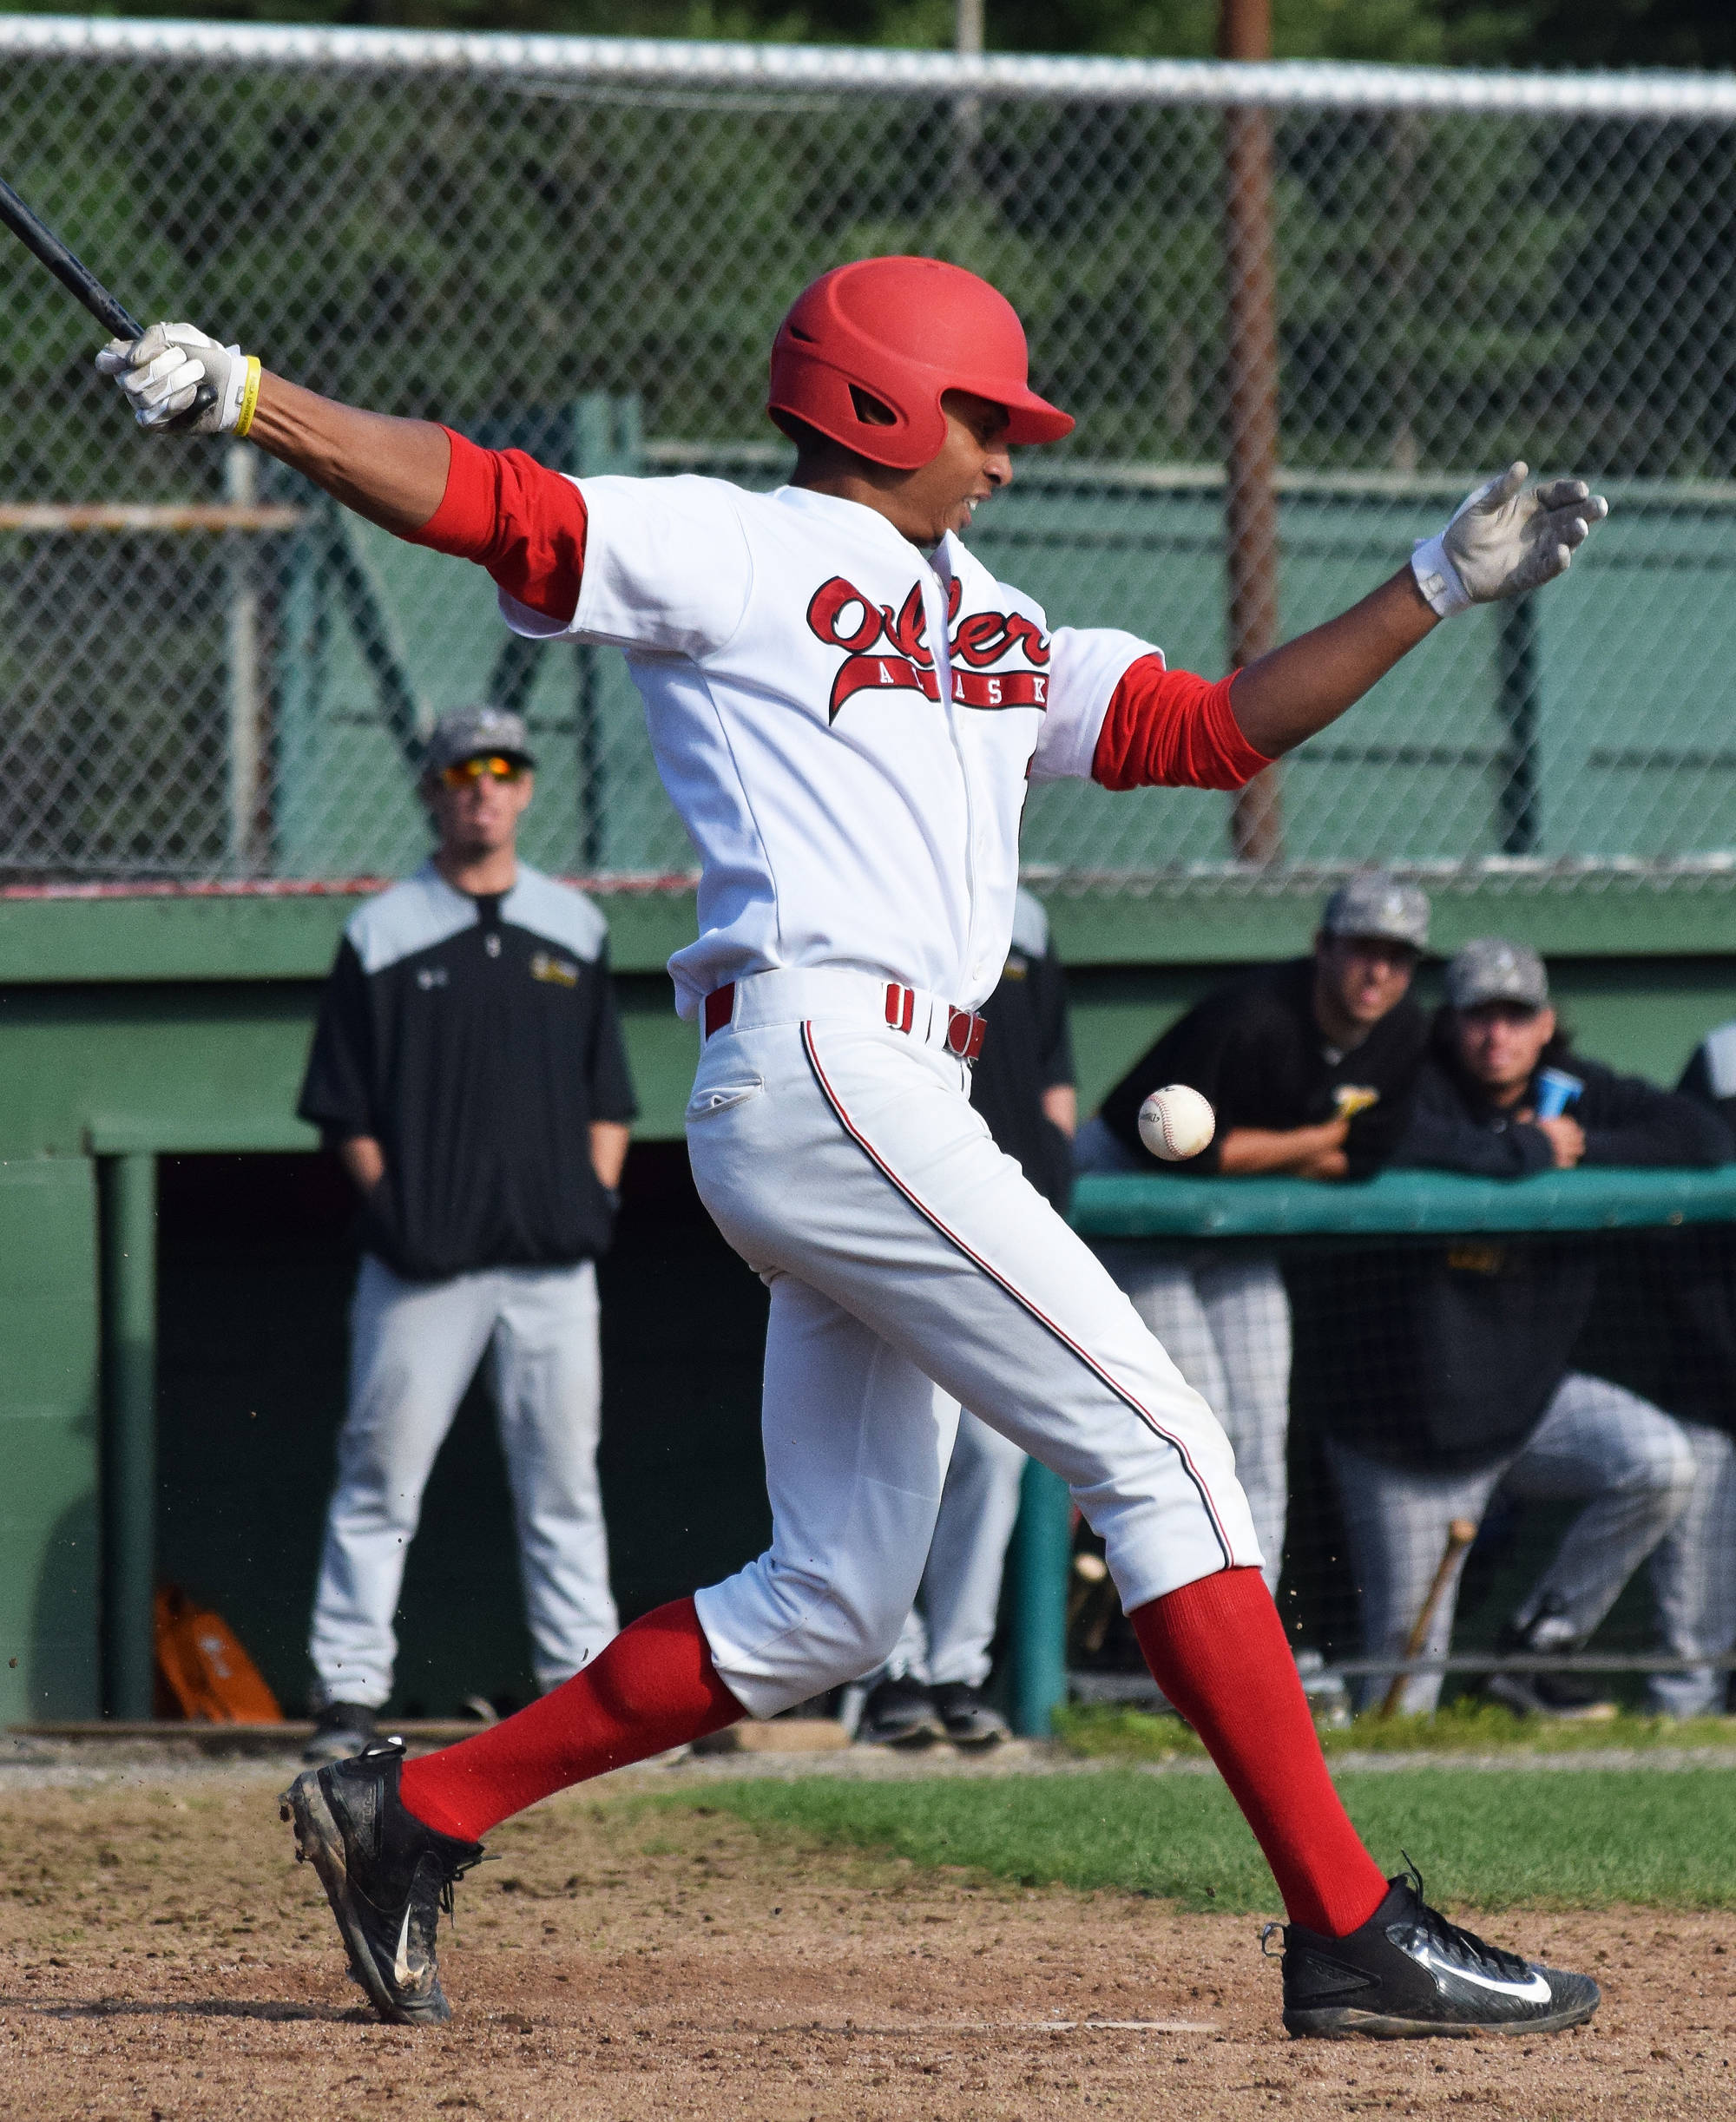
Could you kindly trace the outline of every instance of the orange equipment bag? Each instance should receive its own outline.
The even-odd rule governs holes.
[[[276,1698],[228,1624],[218,1613],[197,1605],[179,1587],[163,1586],[156,1591],[155,1601],[155,1643],[158,1715],[218,1723],[280,1723],[284,1717]]]

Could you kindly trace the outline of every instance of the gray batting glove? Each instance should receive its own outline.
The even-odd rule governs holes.
[[[1482,485],[1463,503],[1442,533],[1415,546],[1410,564],[1420,591],[1436,614],[1445,618],[1476,603],[1496,601],[1529,591],[1564,573],[1593,526],[1608,515],[1608,503],[1579,478],[1562,478],[1524,490],[1528,466],[1516,460],[1504,473]]]
[[[114,339],[95,358],[99,371],[114,378],[127,397],[139,426],[152,433],[247,434],[258,391],[259,363],[241,354],[239,345],[222,346],[196,328],[184,323],[153,324],[138,340]],[[209,384],[215,399],[190,420],[182,419],[193,408],[202,384]]]

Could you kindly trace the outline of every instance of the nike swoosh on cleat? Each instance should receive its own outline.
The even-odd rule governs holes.
[[[414,1973],[408,1961],[406,1950],[411,1915],[411,1908],[406,1907],[395,1954],[392,1971],[395,1981],[400,1987],[410,1987],[414,1979]]]
[[[1417,1960],[1435,1975],[1447,1975],[1515,2000],[1540,2003],[1549,2001],[1553,1994],[1545,1975],[1533,1969],[1523,1983],[1488,1977],[1441,1959],[1426,1950],[1417,1954]]]

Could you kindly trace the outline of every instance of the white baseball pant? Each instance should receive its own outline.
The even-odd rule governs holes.
[[[1736,1439],[1706,1424],[1680,1422],[1695,1459],[1696,1475],[1687,1506],[1653,1553],[1650,1565],[1660,1652],[1683,1659],[1722,1657],[1736,1647]],[[1660,1713],[1677,1718],[1723,1713],[1729,1675],[1722,1667],[1705,1666],[1686,1673],[1652,1675],[1648,1687],[1651,1708]]]
[[[1576,1643],[1588,1638],[1687,1506],[1695,1477],[1694,1455],[1680,1424],[1650,1403],[1603,1379],[1570,1371],[1518,1452],[1469,1472],[1391,1465],[1326,1440],[1360,1597],[1364,1654],[1402,1656],[1447,1546],[1449,1524],[1457,1517],[1480,1522],[1497,1490],[1518,1501],[1587,1502],[1514,1619],[1524,1627],[1551,1602]],[[1420,1654],[1434,1659],[1448,1654],[1464,1558],[1461,1556]],[[1407,1678],[1398,1706],[1405,1715],[1432,1712],[1442,1690],[1442,1675],[1417,1673]],[[1384,1698],[1389,1684],[1384,1675],[1360,1683],[1364,1706]]]
[[[887,1677],[911,1677],[930,1685],[961,1683],[980,1689],[989,1679],[1006,1554],[1018,1514],[1026,1452],[966,1410],[960,1414],[953,1454],[946,1473],[929,1554],[922,1576],[918,1603],[911,1607],[885,1666]]]
[[[545,1690],[577,1672],[617,1632],[596,1464],[601,1402],[598,1309],[594,1265],[483,1270],[431,1284],[406,1281],[370,1254],[362,1259],[352,1308],[349,1407],[338,1444],[338,1479],[328,1514],[309,1646],[319,1699],[383,1706],[391,1692],[397,1643],[392,1620],[426,1483],[464,1395],[486,1352],[512,1499],[536,1678]]]
[[[1233,1449],[1237,1472],[1253,1514],[1269,1587],[1276,1596],[1281,1570],[1287,1510],[1287,1443],[1292,1326],[1288,1296],[1275,1258],[1226,1245],[1178,1248],[1130,1241],[1097,1240],[1095,1250],[1185,1377],[1220,1414]]]
[[[917,992],[909,1033],[886,1023],[886,985],[868,975],[830,969],[760,974],[736,983],[732,1021],[707,1040],[687,1113],[687,1140],[697,1189],[728,1242],[771,1287],[761,1428],[774,1533],[766,1553],[696,1600],[718,1672],[751,1714],[763,1718],[870,1671],[889,1655],[915,1598],[931,1541],[962,1400],[996,1431],[1058,1472],[1098,1534],[1123,1605],[1132,1608],[1227,1566],[1259,1566],[1259,1552],[1226,1435],[1092,1254],[1000,1149],[967,1099],[965,1067],[945,1049],[946,1003]]]

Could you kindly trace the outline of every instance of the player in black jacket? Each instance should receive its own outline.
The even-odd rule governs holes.
[[[525,726],[517,715],[481,707],[444,716],[430,740],[421,785],[440,844],[422,870],[360,907],[349,922],[324,999],[299,1108],[339,1155],[361,1196],[364,1250],[352,1312],[350,1391],[310,1633],[319,1725],[309,1760],[359,1751],[391,1689],[396,1646],[392,1618],[426,1481],[472,1374],[488,1357],[513,1501],[537,1680],[546,1688],[572,1676],[616,1633],[596,1463],[601,1388],[595,1260],[608,1246],[634,1102],[608,969],[604,918],[589,899],[516,860],[515,833],[533,788]]]
[[[1259,969],[1208,997],[1161,1036],[1111,1092],[1080,1135],[1081,1169],[1233,1176],[1285,1175],[1328,1180],[1364,1179],[1390,1157],[1405,1122],[1410,1089],[1425,1040],[1425,1022],[1408,992],[1428,936],[1429,903],[1417,888],[1375,871],[1355,877],[1328,897],[1312,957]],[[1101,1240],[1095,1250],[1187,1379],[1218,1412],[1231,1438],[1261,1546],[1267,1582],[1275,1593],[1281,1567],[1287,1503],[1286,1451],[1292,1340],[1290,1304],[1275,1257],[1263,1249]],[[1218,1131],[1206,1153],[1181,1165],[1161,1163],[1142,1146],[1138,1110],[1150,1091],[1176,1081],[1196,1088],[1213,1104]]]
[[[1367,1654],[1401,1653],[1457,1518],[1480,1521],[1494,1496],[1586,1504],[1550,1564],[1508,1623],[1501,1647],[1513,1652],[1568,1652],[1581,1646],[1687,1502],[1694,1458],[1678,1423],[1631,1391],[1572,1367],[1573,1352],[1593,1300],[1595,1258],[1583,1241],[1477,1239],[1437,1247],[1383,1251],[1335,1267],[1339,1311],[1355,1330],[1318,1336],[1308,1353],[1362,1597]],[[1559,1032],[1541,959],[1523,946],[1489,938],[1465,945],[1447,968],[1446,995],[1398,1162],[1510,1179],[1579,1164],[1715,1165],[1728,1153],[1729,1139],[1718,1120],[1686,1100],[1574,1054]],[[1498,1674],[1489,1691],[1522,1711],[1581,1718],[1611,1713],[1593,1692],[1568,1677]],[[1402,1696],[1408,1712],[1433,1708],[1439,1677],[1413,1675]],[[1442,1603],[1425,1655],[1445,1655],[1457,1585]]]
[[[1649,1232],[1600,1248],[1598,1293],[1581,1348],[1584,1361],[1650,1398],[1678,1419],[1694,1452],[1697,1473],[1691,1501],[1652,1555],[1650,1566],[1660,1648],[1680,1659],[1719,1659],[1736,1649],[1736,1243],[1728,1223],[1703,1223]],[[1736,1133],[1736,1022],[1719,1026],[1695,1048],[1678,1089]],[[1728,1672],[1708,1663],[1688,1672],[1653,1674],[1647,1684],[1650,1707],[1673,1718],[1718,1713],[1726,1706]]]

